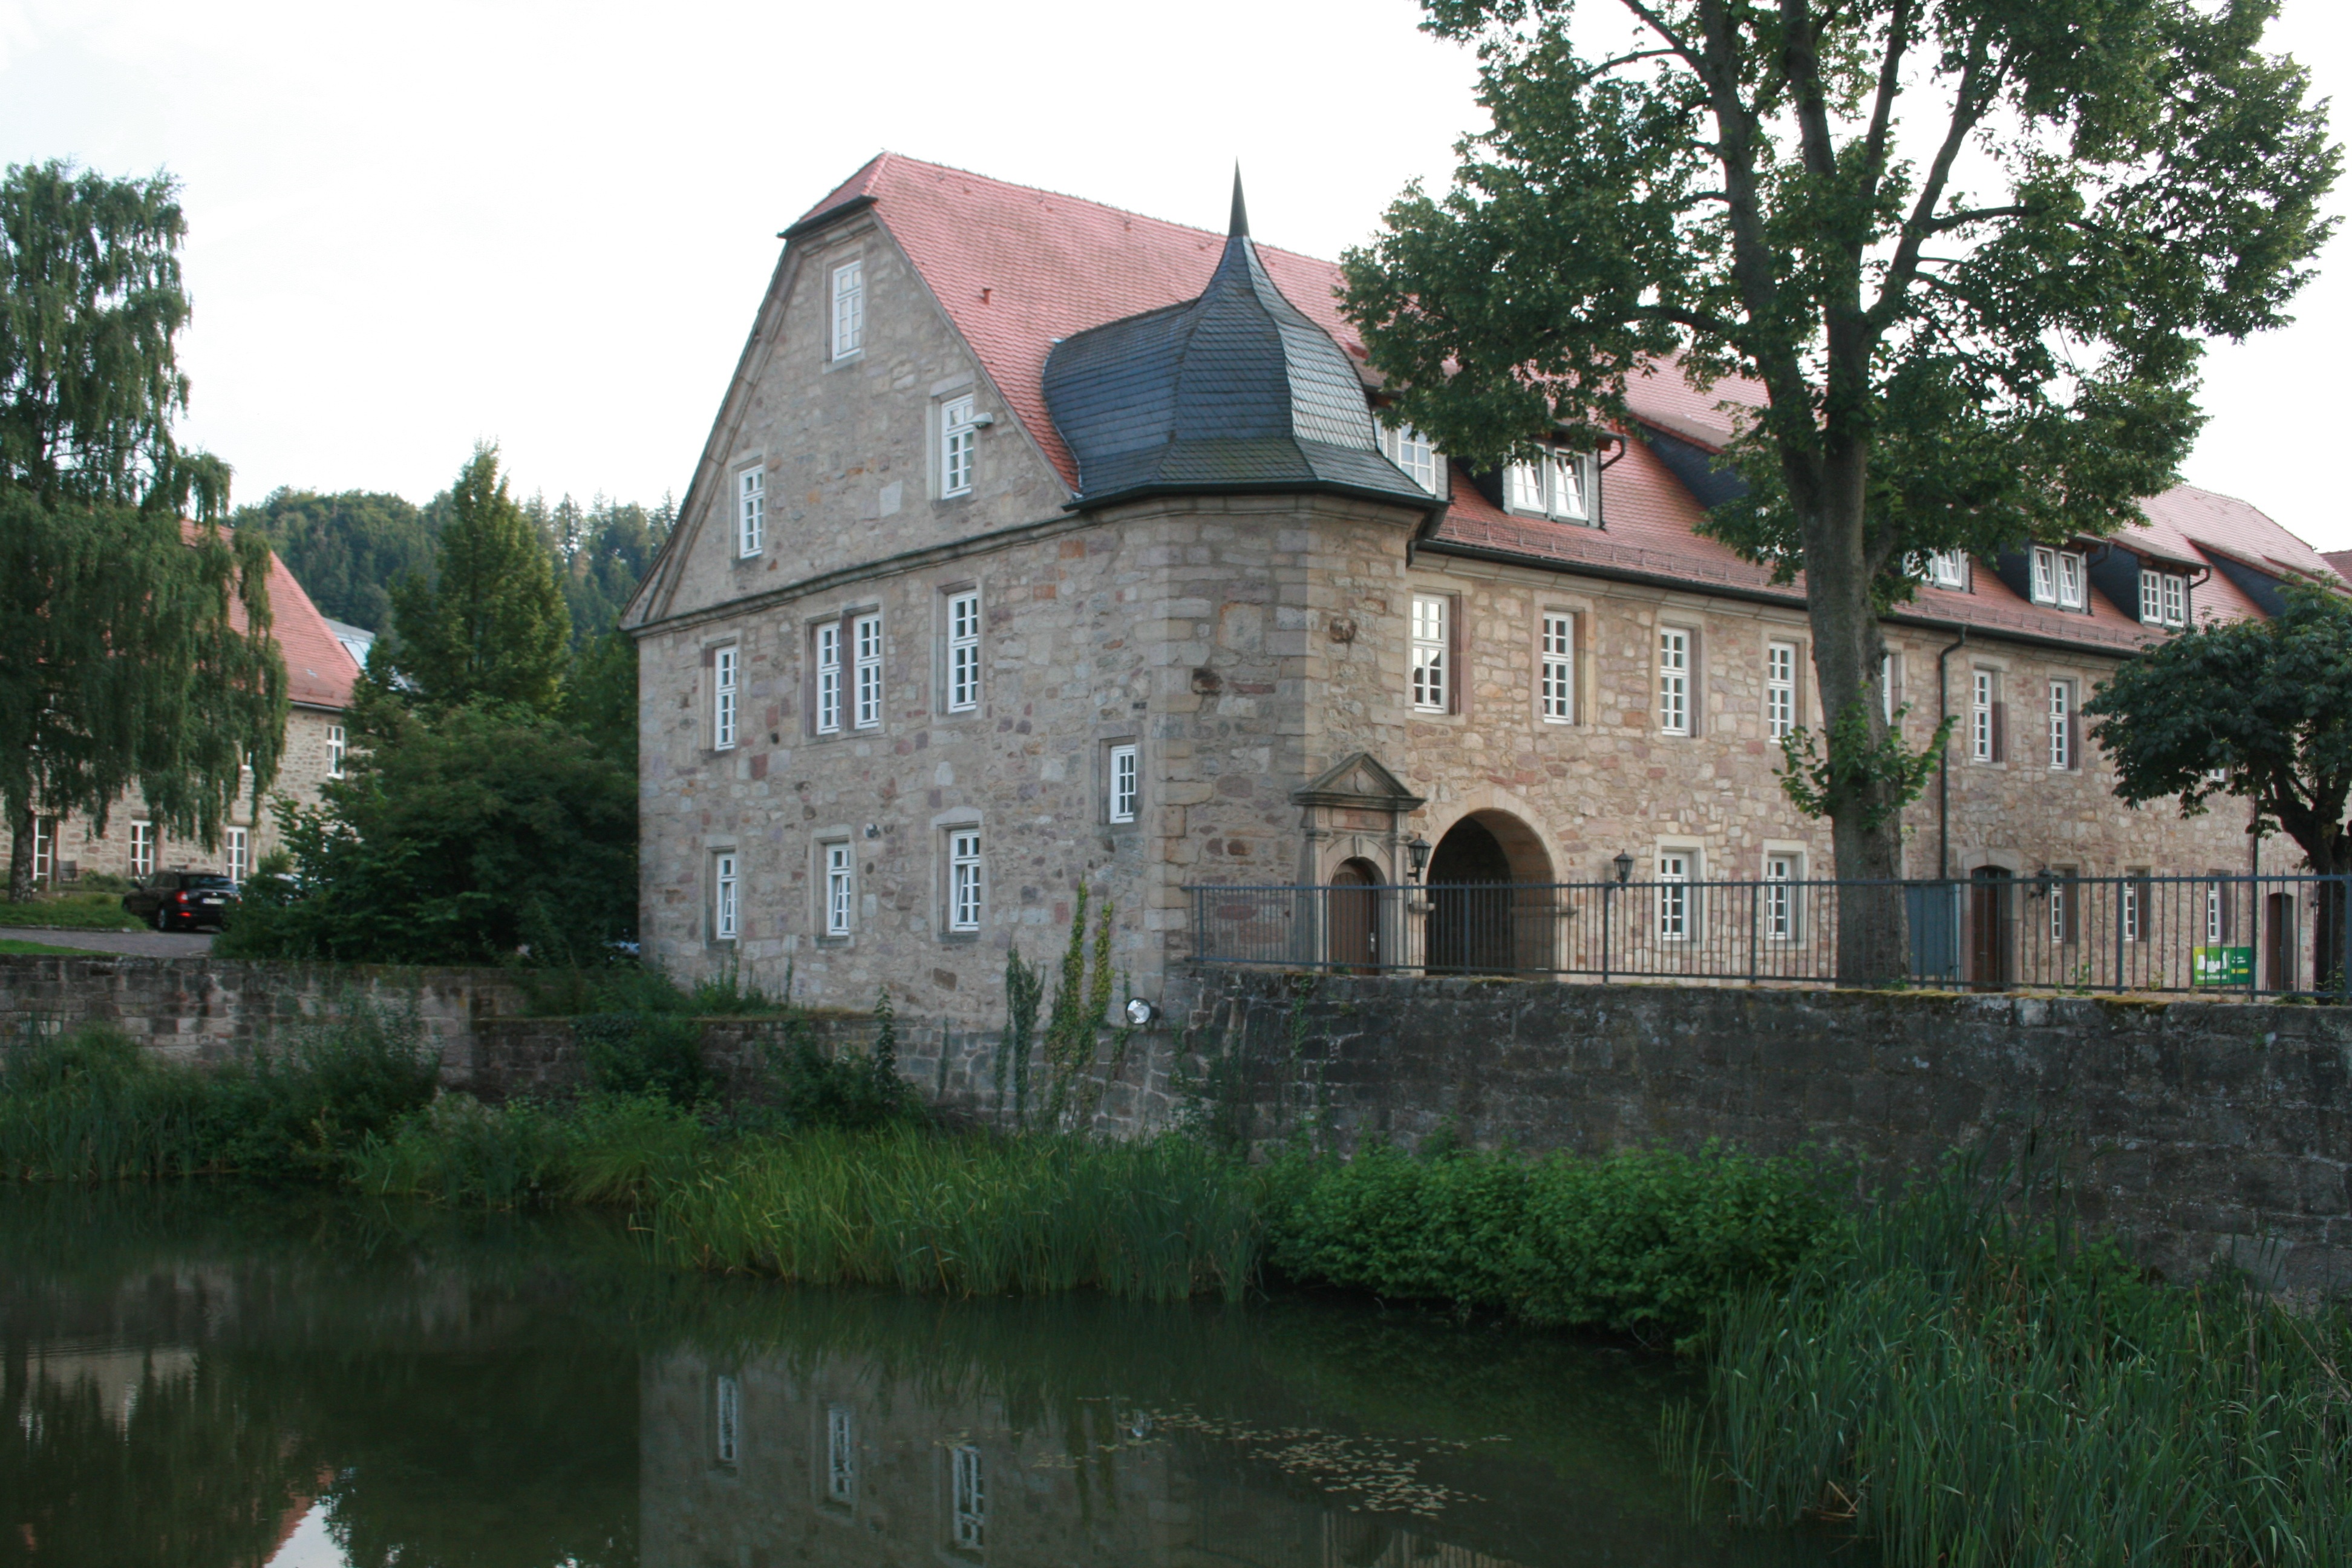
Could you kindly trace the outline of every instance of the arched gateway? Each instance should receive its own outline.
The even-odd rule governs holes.
[[[1539,838],[1526,823],[1506,812],[1482,809],[1459,819],[1439,841],[1430,859],[1425,879],[1428,894],[1425,966],[1433,973],[1494,973],[1552,968],[1557,942],[1558,905],[1549,858]]]

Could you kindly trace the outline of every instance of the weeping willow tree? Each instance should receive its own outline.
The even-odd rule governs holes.
[[[11,837],[10,900],[30,897],[37,816],[81,813],[99,826],[127,790],[138,788],[163,830],[214,847],[242,790],[257,805],[278,768],[287,710],[286,673],[270,632],[268,544],[222,528],[229,470],[215,458],[178,448],[170,424],[188,398],[175,342],[190,313],[177,255],[185,230],[174,182],[163,175],[121,182],[53,163],[9,168],[0,182],[0,800]]]

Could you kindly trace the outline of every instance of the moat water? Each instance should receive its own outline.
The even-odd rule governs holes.
[[[952,1302],[686,1275],[648,1263],[624,1223],[606,1215],[476,1218],[220,1184],[96,1191],[0,1188],[0,1565],[92,1568],[776,1568],[782,1564],[1320,1568],[1544,1568],[1552,1564],[1813,1564],[1853,1558],[1825,1542],[1702,1525],[1655,1457],[1662,1409],[1696,1391],[1685,1369],[1607,1347],[1337,1300],[1150,1309],[1092,1298]]]

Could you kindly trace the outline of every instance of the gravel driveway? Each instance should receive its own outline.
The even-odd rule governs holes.
[[[43,928],[0,928],[0,938],[113,953],[161,957],[201,956],[208,953],[214,938],[210,932],[107,931]]]

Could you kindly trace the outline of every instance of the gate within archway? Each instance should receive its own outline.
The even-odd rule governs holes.
[[[1457,821],[1436,845],[1427,869],[1428,905],[1425,966],[1432,972],[1485,973],[1548,969],[1553,963],[1557,918],[1549,857],[1530,827],[1504,812],[1476,812]]]

